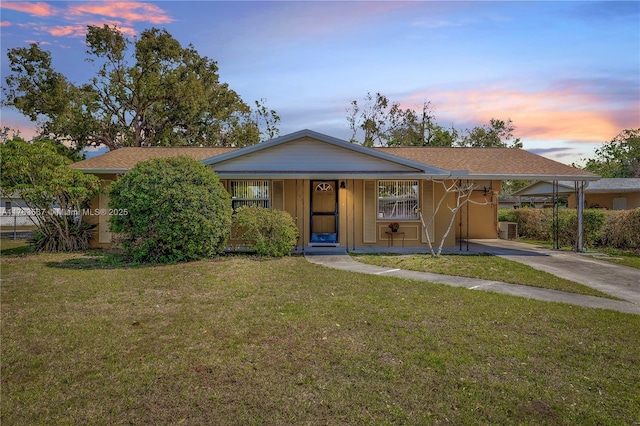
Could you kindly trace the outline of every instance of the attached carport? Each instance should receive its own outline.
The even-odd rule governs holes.
[[[576,197],[577,225],[577,238],[575,250],[578,252],[584,252],[583,231],[584,203],[584,190],[588,182],[587,180],[575,180],[573,181],[565,179],[561,180],[552,180],[538,181],[513,193],[512,196],[517,197],[552,197],[553,207],[553,224],[552,229],[553,245],[554,249],[559,249],[559,205],[558,201],[561,196],[567,196],[574,193]],[[600,177],[598,177],[589,180],[596,180]]]

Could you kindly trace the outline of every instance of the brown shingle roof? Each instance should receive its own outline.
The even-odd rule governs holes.
[[[521,149],[509,148],[456,148],[434,147],[380,147],[375,150],[398,156],[413,161],[447,170],[468,170],[470,174],[494,176],[507,175],[558,176],[597,177],[593,174],[546,158]]]
[[[572,177],[593,178],[597,176],[589,172],[571,167],[521,149],[509,148],[452,148],[430,147],[380,147],[371,149],[419,163],[450,171],[457,170],[466,170],[472,175],[512,179],[516,176],[520,176],[524,179],[528,177],[539,179],[561,177],[565,180]],[[119,172],[131,169],[137,162],[157,158],[186,156],[200,161],[236,150],[241,148],[199,147],[151,147],[143,148],[131,147],[116,150],[72,164],[71,167],[92,173]]]
[[[127,147],[108,152],[104,154],[77,162],[71,165],[72,168],[93,172],[110,170],[117,171],[129,170],[135,166],[138,162],[158,158],[186,156],[200,161],[232,151],[239,148],[201,147],[148,147],[144,148],[134,147]]]

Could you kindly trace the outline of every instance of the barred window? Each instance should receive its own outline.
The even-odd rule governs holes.
[[[232,199],[232,206],[234,211],[243,206],[250,206],[254,205],[266,208],[270,208],[270,188],[269,181],[263,180],[239,180],[239,181],[230,181],[230,192]]]
[[[378,218],[383,219],[414,219],[418,218],[417,210],[419,203],[419,188],[418,181],[414,180],[382,180],[378,182]]]

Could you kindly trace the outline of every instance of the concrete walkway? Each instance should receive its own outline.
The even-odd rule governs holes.
[[[496,240],[479,240],[470,242],[468,252],[464,246],[463,253],[488,253],[526,264],[536,268],[591,287],[625,300],[620,301],[553,290],[494,281],[382,267],[357,262],[350,257],[344,248],[306,248],[304,254],[308,261],[331,268],[369,274],[390,276],[408,279],[426,281],[471,289],[496,292],[546,301],[565,303],[594,308],[599,308],[640,315],[640,270],[598,260],[586,255],[570,252],[561,252],[512,241]],[[417,251],[407,248],[394,248],[393,252],[399,254],[409,254]],[[350,251],[357,253],[373,252],[371,248],[356,248]]]

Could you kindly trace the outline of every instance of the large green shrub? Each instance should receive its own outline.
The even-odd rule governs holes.
[[[235,216],[235,225],[242,231],[242,239],[250,241],[255,252],[261,256],[281,257],[289,254],[296,244],[298,237],[298,229],[293,219],[287,212],[268,209],[256,206],[243,206],[238,209]]]
[[[597,241],[599,241],[602,228],[605,221],[605,211],[597,209],[588,209],[583,211],[583,244],[586,248],[595,246]],[[558,216],[559,228],[558,236],[560,245],[563,246],[575,247],[577,242],[577,212],[572,209],[561,209]]]
[[[132,170],[111,186],[109,207],[116,212],[127,212],[110,218],[112,231],[118,233],[125,249],[135,260],[146,262],[170,262],[194,260],[213,256],[223,251],[227,243],[231,225],[231,199],[214,172],[198,161],[184,157],[156,159],[138,163]]]

